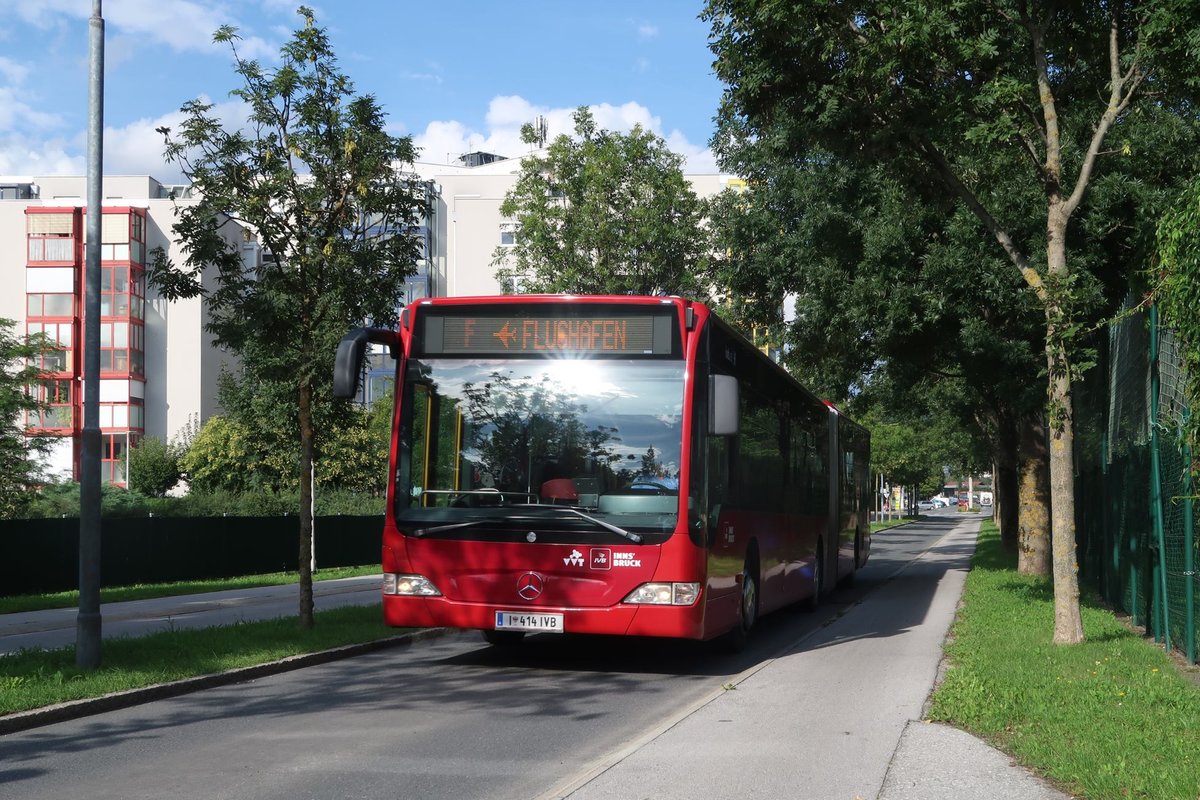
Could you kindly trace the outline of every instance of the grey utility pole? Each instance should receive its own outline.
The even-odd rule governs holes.
[[[93,12],[90,21],[85,283],[86,287],[84,315],[84,390],[81,467],[81,496],[79,550],[79,609],[77,619],[76,663],[81,669],[97,669],[101,661],[100,567],[101,547],[100,480],[99,369],[101,257],[104,30],[100,0],[92,0]]]

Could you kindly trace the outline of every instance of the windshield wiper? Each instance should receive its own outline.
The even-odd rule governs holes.
[[[417,538],[452,530],[490,524],[497,524],[516,520],[525,522],[534,521],[539,517],[526,516],[522,517],[511,516],[509,517],[488,517],[461,522],[414,529],[410,535]],[[543,507],[539,508],[556,512],[568,512],[598,526],[615,533],[635,543],[640,543],[644,539],[641,535],[583,513],[573,508],[560,506],[556,507]]]
[[[599,526],[615,533],[635,543],[640,543],[643,537],[639,534],[628,531],[620,527],[589,515],[570,507],[557,507],[553,510],[560,511],[566,511]]]
[[[495,524],[504,521],[505,518],[488,517],[457,523],[447,524],[424,528],[419,528],[413,529],[409,535],[415,538],[420,538],[430,534],[434,534],[450,530],[471,527],[486,524]]]

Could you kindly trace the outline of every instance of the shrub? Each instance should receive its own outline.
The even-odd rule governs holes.
[[[129,486],[133,490],[152,497],[161,497],[178,483],[181,476],[180,458],[177,450],[156,437],[150,436],[142,439],[129,453]]]

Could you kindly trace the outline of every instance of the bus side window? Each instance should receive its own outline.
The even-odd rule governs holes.
[[[707,439],[707,464],[709,517],[708,521],[707,544],[710,548],[714,544],[719,520],[720,510],[728,501],[730,482],[730,438],[712,436]]]
[[[408,507],[414,502],[422,503],[421,498],[425,484],[425,476],[413,473],[414,453],[419,454],[418,464],[423,462],[427,441],[427,422],[429,402],[427,386],[419,385],[412,386],[410,399],[402,407],[396,464],[396,502],[401,507]],[[411,448],[407,446],[411,429]]]

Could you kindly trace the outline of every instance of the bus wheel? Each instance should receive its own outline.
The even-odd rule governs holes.
[[[824,553],[823,543],[818,542],[813,568],[813,592],[805,604],[805,609],[814,613],[819,608],[825,584]]]
[[[759,604],[759,584],[756,562],[752,562],[753,556],[748,556],[743,569],[741,584],[741,593],[738,619],[733,628],[722,638],[723,649],[733,652],[740,652],[745,648],[752,630],[757,621]]]
[[[525,635],[524,632],[518,631],[490,630],[482,630],[483,639],[489,644],[498,647],[512,647],[520,644]]]
[[[842,585],[847,587],[854,586],[856,579],[857,571],[860,565],[861,539],[861,534],[856,530],[854,545],[853,565],[849,573],[842,579]]]

